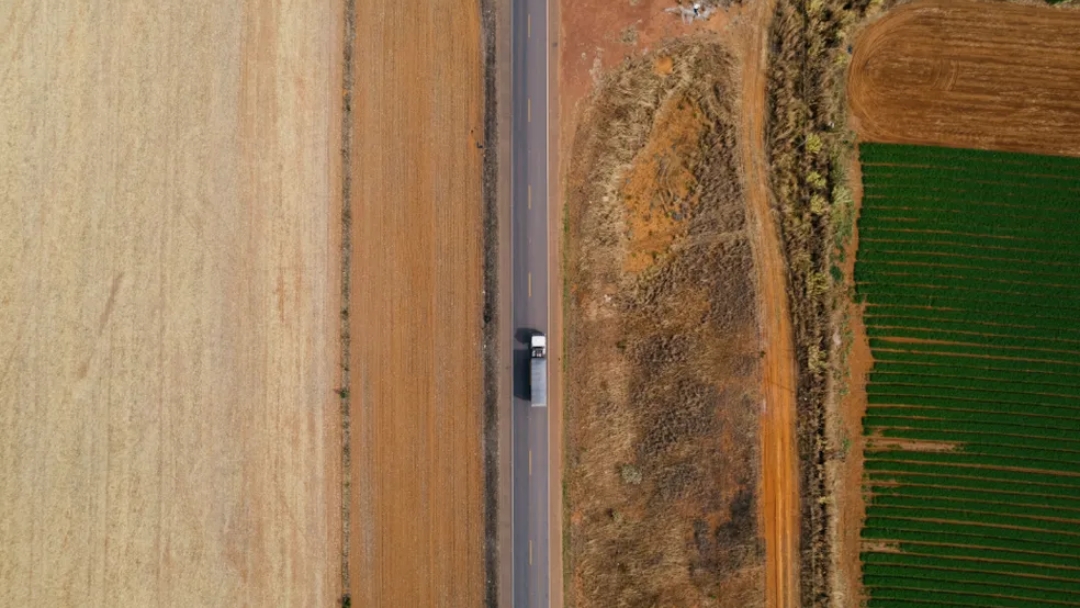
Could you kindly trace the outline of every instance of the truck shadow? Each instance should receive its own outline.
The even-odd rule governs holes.
[[[529,401],[531,394],[530,387],[529,342],[532,336],[538,332],[534,329],[528,328],[522,328],[515,331],[513,350],[513,394],[515,398]]]

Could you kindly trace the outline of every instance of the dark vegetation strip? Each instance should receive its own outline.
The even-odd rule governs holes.
[[[912,555],[970,559],[992,562],[1019,563],[1037,565],[1059,569],[1080,569],[1080,560],[1059,556],[1039,555],[1000,548],[989,548],[966,544],[949,544],[931,541],[906,540],[899,543],[900,551]]]
[[[1076,606],[1073,602],[1074,596],[1062,591],[1008,587],[987,582],[916,578],[904,576],[902,571],[893,576],[882,576],[876,573],[864,574],[864,583],[868,588],[881,587],[896,590],[908,590],[916,592],[942,594],[954,594],[958,597],[968,598],[982,608],[989,606],[997,606],[1030,608],[1032,601],[1045,602],[1065,606]]]
[[[939,494],[927,496],[915,496],[891,494],[875,494],[871,500],[872,504],[887,507],[901,507],[915,509],[940,509],[952,511],[1006,515],[1028,518],[1075,522],[1080,522],[1080,510],[1061,509],[1039,503],[1034,505],[1030,504],[1017,504],[1010,502],[993,501],[975,500],[969,497],[961,498],[953,496],[943,497]],[[1073,530],[1080,530],[1080,527],[1073,526]]]
[[[1070,500],[1052,501],[1044,497],[1037,499],[1029,497],[996,494],[963,490],[955,490],[946,491],[940,486],[918,486],[914,488],[895,486],[874,487],[874,495],[870,499],[876,504],[918,506],[947,506],[952,509],[979,511],[991,510],[996,513],[1016,513],[1022,515],[1038,515],[1044,517],[1080,521],[1080,504]]]
[[[1071,475],[1066,472],[1054,472],[1044,469],[1021,466],[1015,461],[1010,461],[1006,464],[987,463],[970,455],[944,452],[925,453],[908,450],[870,450],[867,455],[866,469],[872,478],[877,471],[920,473],[945,477],[964,477],[987,481],[998,481],[1028,484],[1033,489],[1058,495],[1057,487],[1065,495],[1080,497],[1080,476]]]
[[[896,424],[898,420],[933,421],[956,428],[972,428],[968,424],[983,424],[1005,428],[1015,427],[1014,431],[1019,434],[1028,434],[1030,429],[1047,429],[1071,438],[1080,432],[1080,423],[1071,417],[1038,415],[1031,415],[1025,412],[1017,413],[988,412],[976,409],[956,409],[937,407],[915,406],[890,404],[869,406],[866,415],[868,420],[864,422],[868,427],[879,426],[878,418],[887,418],[892,419],[888,424]]]
[[[341,306],[339,336],[341,346],[339,402],[341,454],[341,487],[340,506],[341,528],[340,605],[347,608],[351,604],[350,595],[351,488],[351,411],[350,388],[351,336],[350,319],[352,231],[351,200],[352,98],[353,80],[353,48],[355,33],[355,0],[345,0],[343,8],[342,92],[343,90],[340,154],[342,180],[341,189],[341,266],[339,279],[341,284]]]
[[[946,383],[953,386],[989,387],[998,392],[1032,392],[1076,397],[1080,397],[1080,387],[1068,377],[1035,373],[1026,371],[992,370],[936,365],[923,365],[899,363],[884,361],[877,365],[870,378],[871,383],[903,383],[914,382],[922,384],[939,384]],[[1011,390],[1001,390],[1011,386]]]
[[[928,528],[932,524],[946,524],[965,525],[975,522],[979,524],[1004,530],[1015,531],[1015,538],[1034,539],[1033,534],[1048,534],[1062,544],[1073,545],[1080,544],[1080,531],[1073,522],[1044,518],[1036,518],[978,510],[936,508],[923,506],[897,506],[875,503],[875,513],[878,518],[900,519],[912,521],[928,522]]]
[[[1043,565],[1033,565],[1026,562],[982,560],[960,557],[950,557],[926,555],[914,553],[887,553],[863,552],[860,556],[863,563],[868,564],[911,566],[915,567],[938,568],[945,570],[996,573],[1012,573],[1029,578],[1071,581],[1080,581],[1080,569],[1075,569]]]
[[[1013,594],[1023,596],[1026,590],[1043,591],[1054,593],[1080,593],[1080,581],[1045,577],[1038,578],[1023,576],[1018,573],[1004,573],[992,571],[950,568],[941,566],[935,567],[924,564],[894,564],[869,563],[864,566],[864,572],[871,576],[895,576],[901,578],[923,579],[954,583],[973,583],[991,585],[999,588],[1016,590]]]
[[[498,43],[510,34],[500,30],[498,6],[502,6],[495,0],[479,0],[481,13],[484,91],[484,148],[482,164],[483,212],[483,308],[482,327],[484,390],[482,442],[484,453],[484,534],[485,608],[499,608],[499,563],[505,556],[500,555],[499,517],[500,510],[509,507],[499,502],[499,464],[500,446],[499,429],[501,400],[499,392],[501,362],[505,356],[499,338],[507,319],[503,319],[499,307],[500,294],[499,273],[500,225],[499,202],[499,116],[503,109],[499,105],[497,70]]]
[[[993,350],[983,346],[964,343],[941,343],[929,341],[919,342],[904,341],[898,340],[894,337],[878,337],[870,336],[870,344],[873,352],[878,352],[878,349],[919,353],[966,356],[995,362],[1010,361],[1027,364],[1042,363],[1073,366],[1080,365],[1077,361],[1062,360],[1055,357],[1053,353],[1023,351],[1022,349],[1001,349]]]
[[[874,496],[881,495],[907,495],[923,498],[955,493],[959,496],[983,495],[992,496],[1019,505],[1058,505],[1058,508],[1068,508],[1075,502],[1077,493],[1074,488],[1039,485],[1026,485],[1021,482],[1013,482],[997,480],[989,480],[982,477],[947,476],[935,473],[909,472],[886,469],[876,470],[866,476],[868,487]]]
[[[1062,377],[1060,382],[1069,383],[1068,376],[1080,375],[1080,365],[1064,363],[1056,364],[1046,361],[1029,361],[1021,359],[994,357],[994,358],[955,354],[939,354],[914,350],[895,348],[895,344],[883,343],[875,351],[875,370],[878,362],[888,362],[893,364],[938,369],[944,368],[955,369],[957,373],[1010,373],[1017,372],[1039,375],[1038,382],[1048,383],[1044,376],[1055,378]]]

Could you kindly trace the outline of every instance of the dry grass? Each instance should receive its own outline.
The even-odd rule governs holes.
[[[8,2],[2,8],[0,130],[5,143],[0,156],[0,513],[0,605],[13,608],[51,606],[333,606],[341,591],[340,436],[337,401],[339,252],[341,7],[316,0],[281,4],[216,2],[122,3],[74,0],[62,3]]]
[[[735,133],[731,118],[730,59],[716,44],[692,38],[629,61],[606,78],[583,118],[575,141],[567,202],[569,225],[568,244],[567,367],[576,371],[567,378],[567,499],[569,515],[569,604],[577,607],[698,606],[754,606],[763,603],[764,555],[758,520],[758,420],[761,380],[758,319],[744,204],[734,163]]]
[[[802,503],[801,526],[801,604],[808,607],[830,604],[830,569],[832,565],[832,503],[826,498],[831,490],[826,478],[829,458],[843,453],[829,443],[829,409],[836,403],[834,396],[845,381],[841,367],[844,329],[837,311],[846,310],[846,294],[841,269],[843,248],[852,231],[853,211],[842,169],[851,140],[843,129],[841,84],[847,58],[845,41],[869,2],[862,0],[779,0],[770,36],[772,52],[769,69],[769,114],[766,133],[773,193],[778,202],[785,253],[788,263],[788,287],[798,363],[798,436]]]

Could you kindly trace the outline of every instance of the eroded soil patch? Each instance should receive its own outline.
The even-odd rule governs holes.
[[[735,128],[731,114],[731,59],[717,44],[692,38],[631,60],[606,77],[581,122],[574,144],[567,202],[568,238],[567,367],[576,371],[567,377],[567,498],[569,506],[569,604],[573,606],[755,606],[764,603],[764,546],[758,522],[758,417],[762,401],[760,334],[746,211],[735,164]]]

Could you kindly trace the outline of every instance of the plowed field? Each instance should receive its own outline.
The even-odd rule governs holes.
[[[351,205],[353,228],[350,318],[351,330],[351,519],[350,562],[352,605],[370,608],[481,606],[484,595],[482,406],[482,207],[481,186],[483,86],[479,2],[443,0],[407,4],[389,0],[358,0],[353,66]]]
[[[1046,7],[962,0],[933,0],[901,6],[868,28],[856,41],[848,84],[850,104],[861,140],[1031,152],[1049,154],[1080,155],[1080,50],[1080,11]]]

